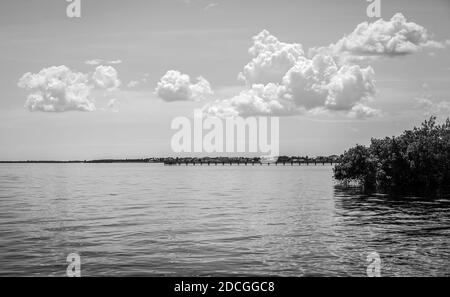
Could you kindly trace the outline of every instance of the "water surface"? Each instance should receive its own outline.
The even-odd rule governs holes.
[[[238,166],[169,167],[150,164],[0,164],[0,275],[35,276],[65,276],[68,253],[79,253],[82,261],[81,276],[248,276],[299,276],[312,275],[335,276],[366,276],[367,254],[376,251],[382,257],[381,274],[388,276],[450,276],[450,200],[448,196],[432,199],[412,197],[390,197],[380,194],[365,195],[358,191],[341,189],[332,178],[332,169],[328,166]]]

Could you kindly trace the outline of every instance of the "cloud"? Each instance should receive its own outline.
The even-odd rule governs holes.
[[[98,66],[102,64],[109,64],[114,65],[121,64],[123,61],[120,59],[108,61],[109,60],[99,59],[91,59],[93,60],[89,60],[85,61],[85,64],[93,66]]]
[[[446,115],[450,114],[450,102],[448,101],[441,101],[437,102],[430,96],[426,96],[424,97],[416,98],[416,104],[418,108],[424,111],[424,115],[426,116],[437,115]]]
[[[98,66],[94,73],[84,73],[73,71],[66,66],[54,66],[42,69],[39,73],[34,73],[28,72],[19,79],[18,86],[30,91],[25,104],[25,107],[32,111],[54,112],[77,111],[95,111],[95,107],[94,100],[91,93],[96,87],[110,91],[117,89],[120,85],[117,71],[111,66]]]
[[[354,56],[385,56],[392,57],[413,54],[428,48],[436,49],[445,47],[445,42],[434,41],[431,36],[424,27],[413,22],[409,22],[401,13],[397,13],[388,21],[380,19],[372,23],[364,22],[358,25],[353,32],[339,40],[337,43],[330,46],[333,52],[338,53],[345,53]]]
[[[425,82],[422,86],[423,94],[419,97],[415,98],[416,104],[416,108],[417,108],[423,111],[425,116],[429,116],[434,115],[436,116],[441,115],[446,115],[450,114],[450,101],[436,101],[433,97],[430,92],[430,86]]]
[[[23,75],[19,81],[18,86],[32,91],[28,96],[25,105],[30,111],[59,112],[70,111],[95,111],[95,106],[90,95],[92,87],[89,83],[89,79],[88,75],[70,70],[67,66],[54,66],[53,67],[45,68],[38,73],[34,74],[29,72]]]
[[[305,58],[299,59],[294,67],[289,70],[283,79],[282,88],[284,97],[293,101],[296,106],[309,110],[317,108],[339,111],[350,111],[357,104],[361,104],[375,94],[374,72],[371,67],[362,68],[357,65],[339,65],[335,59],[331,56],[323,54],[318,54],[311,59]]]
[[[140,83],[140,81],[135,81],[134,80],[130,81],[127,85],[127,87],[132,88],[133,88],[137,87]]]
[[[138,80],[134,80],[130,81],[127,85],[127,87],[132,88],[134,88],[140,85],[148,82],[148,80],[149,74],[147,73],[145,74],[144,74],[142,78]]]
[[[211,3],[207,5],[204,7],[205,12],[206,11],[209,10],[219,5],[218,3]]]
[[[283,115],[330,112],[341,112],[353,117],[363,118],[376,115],[377,111],[365,105],[375,93],[374,71],[370,66],[363,68],[358,65],[342,64],[338,58],[325,51],[319,51],[310,58],[305,55],[300,44],[291,44],[282,42],[265,30],[253,38],[254,43],[249,52],[253,57],[252,61],[248,63],[240,75],[247,83],[248,89],[229,99],[220,100],[206,106],[204,112],[220,116]]]
[[[101,64],[102,64],[103,60],[101,59],[91,59],[93,60],[89,60],[85,61],[85,64],[93,66],[97,66]]]
[[[276,84],[270,83],[266,85],[260,84],[255,84],[249,89],[241,91],[238,95],[228,99],[222,100],[218,100],[204,107],[204,113],[220,117],[248,116],[269,115],[291,115],[298,114],[299,111],[291,100],[285,100],[279,97],[280,86]]]
[[[179,73],[179,71],[171,70],[164,75],[158,83],[154,93],[163,100],[168,102],[179,101],[196,101],[204,99],[204,98],[213,94],[210,85],[208,81],[202,77],[198,77],[196,83],[193,83],[188,75]]]
[[[117,59],[117,60],[108,61],[107,63],[109,64],[118,65],[116,64],[121,64],[123,61],[121,59]]]
[[[94,73],[92,77],[96,85],[101,88],[106,89],[110,91],[115,90],[121,85],[121,81],[118,79],[118,75],[117,71],[114,67],[110,66],[105,66],[101,65],[96,68]]]
[[[253,38],[253,46],[249,49],[249,53],[252,57],[252,60],[247,64],[239,75],[239,79],[245,81],[248,85],[257,84],[277,83],[281,81],[286,72],[294,66],[298,59],[304,55],[303,47],[299,44],[292,44],[280,42],[276,37],[270,34],[267,30],[264,30]]]
[[[330,46],[310,48],[306,55],[301,44],[283,42],[265,30],[253,37],[253,44],[249,50],[251,60],[237,77],[246,83],[247,89],[228,99],[219,100],[204,107],[207,113],[219,115],[289,115],[303,113],[312,114],[338,112],[354,118],[362,118],[380,115],[381,112],[368,106],[376,93],[374,69],[368,64],[376,57],[393,57],[413,54],[428,49],[442,49],[450,46],[450,40],[436,42],[423,26],[408,21],[400,12],[387,21],[380,19],[372,23],[364,22],[358,25],[355,30]],[[440,107],[444,109],[446,105],[442,103]]]
[[[371,117],[375,117],[381,115],[381,111],[372,108],[364,105],[364,104],[357,103],[357,104],[352,107],[348,114],[350,117],[360,119],[365,119]]]

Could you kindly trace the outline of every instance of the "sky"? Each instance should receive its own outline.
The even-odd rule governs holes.
[[[450,0],[381,0],[381,17],[368,18],[366,10],[369,3],[364,0],[241,1],[225,0],[129,0],[81,0],[81,18],[69,18],[66,14],[67,2],[63,0],[5,0],[0,2],[0,160],[56,160],[110,158],[130,158],[176,156],[171,147],[171,139],[175,132],[171,127],[172,120],[178,116],[192,117],[194,109],[203,109],[206,113],[218,116],[278,116],[280,120],[280,155],[323,155],[340,154],[355,144],[368,144],[371,138],[397,135],[434,114],[441,120],[450,115]]]

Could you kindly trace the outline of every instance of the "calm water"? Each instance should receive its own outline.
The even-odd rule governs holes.
[[[388,276],[450,275],[450,199],[446,197],[433,200],[409,197],[390,199],[382,195],[365,196],[355,191],[338,189],[333,180],[331,167],[220,166],[216,167],[168,167],[146,164],[55,164],[17,165],[0,165],[0,275],[65,276],[68,253],[78,252],[81,256],[83,276],[121,275],[188,276],[270,275],[289,276],[319,275],[330,276],[366,276],[366,256],[373,251],[379,252],[382,261],[381,274]]]

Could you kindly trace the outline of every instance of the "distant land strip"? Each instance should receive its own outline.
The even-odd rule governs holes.
[[[151,158],[129,159],[107,159],[85,160],[43,160],[9,161],[0,161],[0,164],[59,164],[82,163],[150,163],[175,164],[198,163],[196,164],[220,163],[224,163],[228,164],[233,163],[268,163],[268,161],[263,158],[256,157],[252,158],[248,157],[205,157],[201,158],[189,157],[181,157],[177,158],[169,157],[164,158]],[[340,156],[333,155],[331,156],[307,157],[291,156],[293,157],[283,156],[274,158],[269,162],[278,163],[340,163]]]

